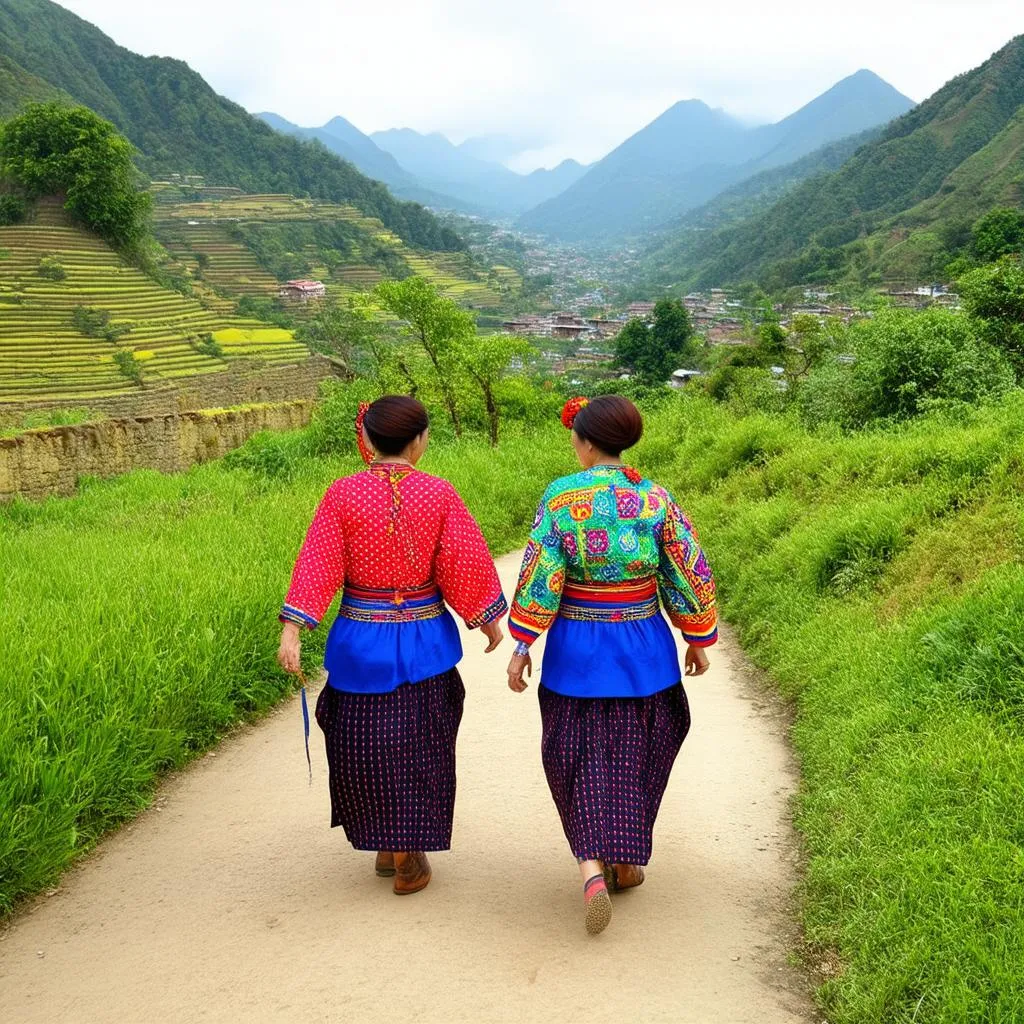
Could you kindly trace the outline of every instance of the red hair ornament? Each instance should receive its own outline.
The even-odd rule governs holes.
[[[580,412],[589,404],[589,399],[582,396],[578,396],[570,399],[566,402],[561,413],[561,421],[564,427],[569,430],[573,429],[575,421]]]

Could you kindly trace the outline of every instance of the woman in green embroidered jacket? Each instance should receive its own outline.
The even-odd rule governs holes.
[[[717,641],[714,580],[690,522],[667,491],[622,463],[621,453],[641,439],[643,420],[633,403],[619,396],[571,400],[562,411],[583,471],[555,481],[545,492],[529,542],[510,616],[510,632],[518,642],[508,670],[510,689],[525,690],[524,672],[531,672],[530,645],[548,630],[539,695],[543,724],[542,755],[549,786],[584,881],[585,925],[592,934],[605,929],[612,913],[608,891],[641,885],[651,852],[653,824],[675,759],[690,726],[690,716],[675,642],[658,601],[686,640],[686,675],[701,675],[709,668],[705,649]]]

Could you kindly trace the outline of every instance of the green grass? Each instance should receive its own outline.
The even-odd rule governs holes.
[[[695,396],[672,396],[653,411],[632,462],[672,488],[694,517],[719,579],[724,609],[751,655],[767,669],[795,710],[793,738],[804,776],[796,813],[808,857],[801,907],[808,965],[834,964],[818,995],[830,1024],[1011,1024],[1024,1019],[1024,825],[1024,397],[1019,392],[999,407],[882,430],[811,434],[786,417],[738,417]],[[306,433],[258,437],[233,457],[172,478],[146,472],[88,486],[78,497],[0,510],[0,563],[5,567],[0,629],[9,638],[0,659],[9,699],[0,706],[0,892],[4,906],[50,882],[77,852],[146,803],[160,771],[182,763],[241,718],[270,706],[289,686],[274,666],[277,612],[294,555],[317,500],[330,479],[357,467],[349,445],[334,459],[312,454],[332,432],[323,422]],[[521,543],[545,482],[572,467],[566,434],[555,422],[530,430],[510,423],[497,453],[475,438],[455,443],[439,428],[423,468],[451,478],[479,518],[495,553]],[[311,669],[319,653],[314,640],[307,652]]]
[[[5,692],[0,707],[0,911],[52,881],[69,862],[110,828],[145,806],[159,774],[188,760],[242,717],[265,710],[290,688],[275,664],[277,611],[285,593],[292,563],[317,502],[331,480],[359,467],[353,452],[330,458],[302,455],[308,446],[303,435],[264,435],[229,462],[211,463],[175,477],[140,471],[108,482],[87,482],[79,496],[36,504],[18,502],[0,509],[0,564],[4,565],[0,631],[16,642],[3,644],[0,666]],[[539,479],[567,470],[571,453],[561,428],[555,425],[527,441],[521,433],[495,453],[479,439],[435,445],[422,467],[450,478],[467,498],[496,552],[509,549],[524,537],[536,509]],[[308,646],[308,667],[315,666],[325,630],[317,632]],[[528,466],[520,452],[537,446]]]
[[[1024,961],[1024,830],[1021,813],[1024,778],[1024,401],[1019,393],[1004,406],[951,421],[922,420],[900,430],[814,436],[783,420],[759,416],[738,420],[703,402],[664,415],[648,445],[656,473],[674,488],[698,522],[721,584],[725,612],[738,626],[745,647],[772,675],[797,710],[793,738],[804,772],[797,817],[809,857],[803,904],[809,966],[814,967],[837,950],[843,968],[824,982],[819,997],[831,1023],[906,1022],[999,1024],[1024,1020],[1020,966]]]

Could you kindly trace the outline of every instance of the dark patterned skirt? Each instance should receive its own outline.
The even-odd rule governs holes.
[[[577,698],[560,695],[540,685],[539,697],[542,720],[542,759],[549,786],[573,854],[579,859],[645,865],[651,857],[653,828],[672,767],[690,726],[690,713],[684,687],[675,685],[644,698]]]
[[[324,733],[329,772],[333,827],[342,826],[350,843],[357,849],[406,852],[450,849],[456,786],[456,739],[463,711],[464,687],[456,668],[445,673],[383,694],[349,693],[325,685],[317,701],[316,720]]]

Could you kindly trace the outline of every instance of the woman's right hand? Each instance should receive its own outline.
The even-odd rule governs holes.
[[[523,677],[525,673],[532,678],[532,660],[530,654],[522,655],[514,654],[511,659],[507,670],[509,687],[513,692],[520,693],[524,692],[528,686]]]
[[[298,674],[301,670],[301,649],[300,628],[296,623],[288,622],[283,627],[278,654],[278,662],[285,671],[292,674]]]

